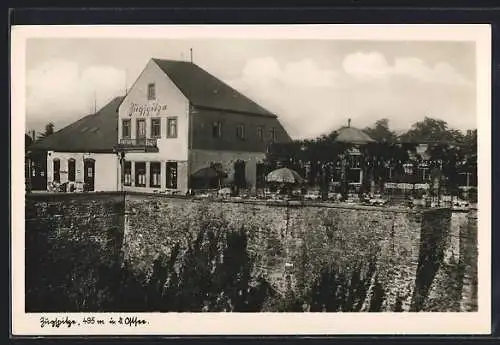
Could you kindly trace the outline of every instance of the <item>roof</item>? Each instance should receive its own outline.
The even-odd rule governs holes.
[[[103,107],[95,114],[88,115],[45,138],[32,144],[29,150],[43,150],[61,152],[113,152],[113,147],[116,143],[118,138],[118,107],[124,97],[116,97]]]
[[[460,145],[457,142],[448,140],[404,140],[398,139],[397,143],[405,144],[424,145]]]
[[[374,142],[374,140],[363,131],[353,127],[347,126],[349,127],[341,127],[337,132],[337,136],[335,140],[341,142],[356,144],[365,144],[369,142]]]
[[[152,59],[173,82],[190,102],[193,106],[237,112],[272,117],[276,117],[276,115],[265,109],[247,97],[217,78],[195,64],[190,62],[182,61],[158,59]]]

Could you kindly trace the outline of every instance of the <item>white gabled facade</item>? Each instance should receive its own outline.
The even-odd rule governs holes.
[[[129,145],[131,149],[125,151],[124,160],[119,171],[123,168],[124,190],[138,190],[142,191],[165,190],[177,190],[183,192],[187,191],[188,185],[188,175],[189,101],[153,60],[150,60],[127,94],[119,107],[118,134],[118,143],[122,145]],[[142,146],[147,146],[151,140],[155,141],[156,150],[152,148],[141,150]]]

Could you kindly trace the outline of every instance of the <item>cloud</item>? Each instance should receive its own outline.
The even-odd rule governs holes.
[[[311,138],[334,130],[347,123],[347,119],[351,117],[353,126],[361,128],[373,125],[375,121],[381,118],[389,118],[391,128],[407,129],[415,122],[429,116],[445,120],[451,127],[470,128],[475,126],[475,93],[472,87],[456,87],[468,82],[448,64],[442,63],[430,67],[420,59],[408,58],[395,59],[394,64],[390,65],[384,55],[377,52],[367,53],[354,53],[347,56],[337,68],[321,68],[312,60],[307,59],[280,64],[276,59],[270,57],[248,60],[239,78],[227,82],[240,91],[279,116],[280,120],[293,138]]]
[[[311,59],[306,59],[280,64],[272,57],[265,57],[249,60],[245,65],[239,79],[226,81],[231,85],[271,111],[278,114],[283,124],[293,137],[312,137],[320,134],[330,127],[335,119],[332,115],[335,111],[330,103],[335,89],[341,85],[339,71],[331,69],[322,68]]]
[[[374,78],[386,78],[390,76],[391,72],[390,68],[384,55],[378,52],[362,53],[358,52],[346,56],[342,63],[343,68],[346,73],[351,76],[362,79],[367,78],[369,79]]]
[[[304,88],[311,87],[329,87],[335,84],[338,74],[335,70],[322,69],[315,64],[311,59],[306,59],[298,61],[290,62],[281,67],[275,59],[271,57],[265,57],[248,61],[243,70],[243,78],[250,82],[254,82],[260,84],[276,83],[277,82]]]
[[[449,64],[441,61],[433,66],[430,66],[420,59],[412,57],[398,57],[394,59],[394,63],[391,65],[383,54],[379,52],[371,52],[365,53],[361,52],[357,52],[348,55],[343,59],[342,66],[345,73],[355,78],[363,80],[386,79],[393,77],[405,77],[414,79],[422,82],[462,86],[472,85],[472,83],[468,80]]]
[[[112,98],[123,94],[125,82],[125,72],[110,66],[92,66],[82,69],[78,64],[71,61],[58,59],[47,61],[36,68],[28,71],[26,81],[26,98],[27,116],[34,120],[41,117],[53,122],[64,121],[68,123],[75,119],[75,116],[80,117],[93,111],[94,95],[96,99],[97,107],[101,107]]]

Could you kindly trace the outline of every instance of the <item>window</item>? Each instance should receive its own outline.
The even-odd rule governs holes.
[[[361,157],[359,156],[352,156],[348,158],[347,167],[347,174],[346,178],[348,183],[360,183],[361,181]]]
[[[145,187],[146,185],[146,163],[144,162],[136,162],[135,165],[135,186],[138,187]]]
[[[131,186],[131,176],[132,172],[131,169],[132,165],[130,161],[125,161],[124,164],[124,182],[123,182],[125,186]]]
[[[75,163],[75,159],[70,158],[68,161],[68,181],[73,182],[75,181],[76,177]]]
[[[477,187],[478,186],[477,171],[474,171],[473,173],[472,171],[469,177],[469,186]]]
[[[126,139],[131,137],[131,123],[130,119],[125,119],[127,120],[122,120],[122,138],[126,138]]]
[[[177,117],[168,117],[167,120],[167,138],[176,138],[177,136]]]
[[[154,83],[150,83],[149,85],[148,83],[147,96],[148,100],[155,100],[156,98],[155,88],[155,84]]]
[[[160,180],[161,172],[161,163],[159,162],[151,162],[150,165],[150,187],[160,187],[161,185],[161,178]]]
[[[457,179],[457,184],[458,186],[467,187],[477,187],[477,176],[475,173],[471,172],[462,172],[458,174]]]
[[[159,118],[152,118],[151,121],[151,137],[154,138],[160,138],[161,136],[161,119]]]
[[[429,167],[425,165],[420,165],[417,170],[416,172],[417,174],[417,180],[420,182],[426,182],[429,178],[430,174]]]
[[[277,142],[276,133],[276,129],[274,128],[272,128],[269,130],[270,140],[272,143],[276,143]]]
[[[175,189],[177,189],[177,162],[167,162],[166,165],[166,188]]]
[[[53,162],[53,178],[54,182],[60,182],[60,160],[58,159],[54,159]]]
[[[245,138],[245,128],[243,124],[240,124],[236,126],[236,137],[241,140],[244,140]]]
[[[137,123],[136,136],[138,139],[142,138],[142,139],[146,137],[146,124],[145,119],[137,119]]]
[[[222,136],[222,123],[219,121],[215,121],[213,124],[212,130],[212,134],[214,138],[221,138]]]
[[[360,183],[361,181],[361,170],[358,168],[349,168],[347,172],[347,176],[346,176],[348,184],[349,183]]]
[[[412,175],[413,173],[413,164],[409,163],[404,163],[406,164],[403,164],[404,173],[407,175]]]
[[[257,129],[257,137],[260,142],[263,142],[264,140],[264,130],[263,126],[258,126]]]

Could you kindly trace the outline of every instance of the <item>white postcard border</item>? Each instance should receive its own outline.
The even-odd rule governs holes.
[[[12,224],[11,228],[12,264],[12,335],[261,335],[269,335],[400,334],[489,334],[491,330],[491,110],[491,25],[481,24],[455,25],[358,25],[245,25],[133,26],[129,25],[109,26],[13,26],[11,36],[11,180]],[[25,54],[27,38],[157,38],[180,39],[207,38],[272,39],[283,38],[304,39],[369,40],[472,41],[476,41],[478,138],[479,165],[478,176],[480,182],[478,208],[478,312],[448,313],[228,313],[132,313],[119,314],[113,313],[24,313],[24,181],[23,177],[24,165],[23,157],[25,121]],[[52,317],[82,319],[89,316],[108,320],[112,318],[117,319],[120,315],[147,320],[148,324],[139,326],[83,325],[76,327],[40,327],[40,316]]]

